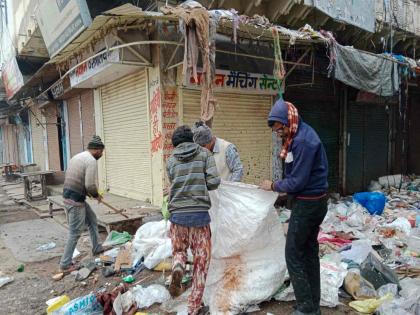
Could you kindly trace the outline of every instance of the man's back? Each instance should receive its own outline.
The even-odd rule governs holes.
[[[210,152],[206,149],[194,143],[186,142],[178,145],[174,150],[173,154],[167,162],[167,172],[172,185],[170,195],[169,210],[173,213],[197,212],[202,211],[207,212],[211,205],[208,191],[216,189],[220,183],[214,159]]]
[[[74,156],[70,161],[69,166],[66,172],[65,180],[63,190],[63,197],[66,199],[70,199],[77,202],[81,202],[85,200],[86,194],[90,188],[95,192],[97,185],[97,164],[95,159],[90,152],[84,151]]]

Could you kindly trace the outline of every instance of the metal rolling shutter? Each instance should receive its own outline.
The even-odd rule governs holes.
[[[383,105],[350,103],[348,110],[348,137],[350,137],[347,144],[347,181],[346,190],[349,193],[365,190],[369,184],[371,180],[377,180],[377,178],[388,174],[388,149],[389,143],[388,139],[389,125],[389,121],[385,106]]]
[[[142,71],[106,85],[101,88],[104,140],[106,148],[105,153],[106,175],[106,180],[109,191],[114,194],[141,200],[151,199],[152,194],[151,165],[151,159],[149,131],[147,97],[146,86],[146,72]]]
[[[46,164],[45,158],[46,158],[45,154],[44,137],[44,128],[46,128],[45,121],[42,115],[40,110],[34,105],[31,109],[32,113],[30,113],[32,138],[33,156],[34,163],[42,170],[45,170]]]
[[[242,162],[244,166],[244,176],[243,181],[248,183],[259,184],[262,180],[271,178],[271,169],[272,161],[271,157],[272,147],[272,137],[271,132],[267,125],[267,117],[272,104],[272,100],[271,96],[250,95],[227,93],[216,93],[216,97],[218,102],[218,106],[213,123],[213,130],[215,135],[228,141],[236,145],[239,151]],[[183,111],[183,123],[190,125],[199,119],[200,115],[200,91],[183,89],[182,95]]]

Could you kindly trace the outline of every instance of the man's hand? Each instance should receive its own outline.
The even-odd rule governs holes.
[[[260,184],[259,188],[267,191],[273,191],[272,188],[273,182],[269,180],[265,180]]]
[[[164,188],[163,191],[163,195],[165,196],[169,196],[170,191],[170,187],[168,186]]]

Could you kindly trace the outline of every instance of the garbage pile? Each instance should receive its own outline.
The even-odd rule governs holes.
[[[319,232],[321,276],[321,306],[336,307],[342,299],[360,313],[396,314],[420,314],[420,177],[388,176],[370,184],[373,191],[358,193],[349,197],[330,199],[329,210]],[[282,209],[279,214],[273,206],[277,195],[259,189],[255,186],[238,183],[222,183],[217,191],[211,192],[212,204],[212,257],[204,295],[204,302],[210,309],[210,313],[236,314],[252,311],[260,303],[273,298],[280,301],[291,301],[295,299],[293,289],[288,278],[284,257],[285,237],[290,210]],[[76,281],[83,281],[96,269],[101,269],[103,277],[121,276],[121,284],[112,289],[104,288],[96,292],[70,301],[66,295],[47,301],[49,314],[134,314],[140,309],[147,308],[156,303],[162,303],[160,310],[182,314],[186,312],[189,290],[176,299],[171,298],[166,287],[170,282],[172,245],[168,233],[171,222],[163,220],[142,225],[133,237],[129,233],[111,231],[103,245],[114,247],[93,261],[85,261],[75,276]],[[147,269],[162,272],[162,277],[149,286],[140,284],[145,280],[142,272]],[[187,269],[183,281],[187,289],[191,280],[193,256],[189,253]],[[163,216],[167,218],[167,206],[163,205]]]
[[[320,245],[321,267],[321,306],[337,306],[339,296],[354,300],[348,305],[361,313],[371,314],[376,311],[380,314],[420,314],[420,177],[404,177],[400,175],[382,177],[371,183],[369,192],[356,193],[353,197],[346,197],[330,203],[327,215],[322,224],[318,239]],[[294,299],[292,287],[283,286],[275,298],[282,301],[289,301]]]

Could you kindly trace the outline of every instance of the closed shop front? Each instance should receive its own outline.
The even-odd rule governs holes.
[[[243,181],[247,183],[258,184],[264,179],[268,179],[272,177],[271,167],[272,163],[272,137],[270,128],[267,125],[267,120],[268,114],[272,105],[272,96],[255,94],[235,93],[217,92],[215,95],[219,104],[214,117],[212,129],[215,135],[228,141],[236,145],[240,154],[241,159],[244,166],[244,176]],[[182,89],[181,103],[183,123],[192,126],[192,124],[200,119],[200,91],[188,89]]]
[[[70,155],[71,157],[81,152],[86,149],[88,143],[95,131],[93,96],[93,91],[90,89],[76,96],[66,100],[67,106],[69,125],[69,133]]]
[[[351,103],[348,105],[347,120],[347,168],[346,193],[352,193],[366,189],[371,180],[377,180],[378,177],[388,175],[388,163],[389,141],[388,137],[389,131],[389,118],[386,105]]]
[[[4,163],[6,163],[19,164],[19,160],[18,139],[17,129],[15,125],[6,123],[3,127],[3,134],[4,152],[3,157],[4,155]]]
[[[47,158],[46,146],[47,142],[46,135],[46,129],[45,118],[42,114],[40,109],[36,106],[32,106],[30,114],[31,128],[32,140],[33,160],[36,165],[42,170],[46,170],[47,166],[46,158]]]
[[[143,200],[151,200],[152,194],[151,155],[150,145],[148,111],[147,80],[146,71],[142,70],[101,87],[101,94],[103,129],[104,142],[106,147],[105,154],[105,169],[106,185],[110,193],[131,198]]]
[[[340,190],[339,183],[339,162],[340,140],[340,108],[332,80],[328,78],[322,73],[316,75],[313,84],[306,84],[312,81],[312,74],[310,70],[298,71],[292,73],[288,82],[290,86],[286,86],[285,100],[292,102],[296,106],[303,121],[310,125],[318,134],[326,150],[329,166],[329,177],[328,175],[329,190],[336,192]],[[297,85],[304,84],[301,86]]]

